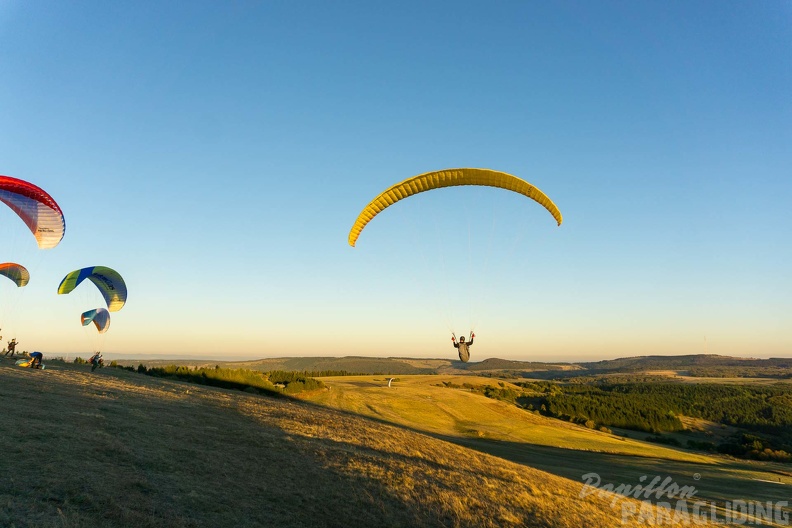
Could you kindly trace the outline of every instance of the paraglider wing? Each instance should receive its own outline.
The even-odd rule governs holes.
[[[109,329],[110,323],[110,316],[108,311],[104,308],[99,308],[97,309],[90,310],[81,314],[81,322],[83,326],[87,326],[92,322],[94,323],[99,333],[104,333]]]
[[[65,222],[63,214],[60,208],[53,198],[42,189],[28,182],[7,176],[0,176],[0,200],[11,208],[25,223],[36,238],[39,248],[46,249],[54,248],[61,240],[65,233]]]
[[[95,284],[103,296],[107,305],[107,309],[111,312],[119,311],[124,305],[127,299],[127,290],[125,282],[119,273],[110,268],[102,266],[94,266],[73,271],[66,275],[58,287],[58,294],[67,294],[74,290],[83,280],[88,279]]]
[[[17,285],[17,287],[22,287],[28,284],[30,279],[30,275],[27,269],[19,264],[13,263],[2,263],[0,266],[0,275],[7,277]]]
[[[378,214],[398,201],[418,193],[444,187],[473,185],[495,187],[519,193],[535,201],[547,209],[560,226],[562,222],[562,216],[558,208],[542,191],[525,181],[515,176],[505,173],[486,169],[464,168],[459,168],[426,173],[410,178],[387,189],[368,204],[359,215],[350,231],[348,239],[349,244],[354,247],[357,240],[364,227]]]

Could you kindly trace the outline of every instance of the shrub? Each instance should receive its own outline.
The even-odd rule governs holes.
[[[678,447],[681,447],[681,443],[675,438],[671,437],[666,437],[659,435],[655,435],[657,436],[652,436],[646,437],[646,441]]]
[[[692,449],[701,450],[711,452],[716,452],[716,446],[714,443],[706,441],[702,442],[691,440],[687,440],[687,448]]]
[[[141,364],[136,369],[138,373],[156,377],[173,378],[188,382],[244,391],[249,393],[282,394],[294,394],[307,390],[314,390],[324,388],[324,384],[320,381],[297,372],[285,371],[274,371],[267,373],[246,369],[231,369],[223,368],[218,365],[212,368],[195,368],[173,365],[148,368]]]

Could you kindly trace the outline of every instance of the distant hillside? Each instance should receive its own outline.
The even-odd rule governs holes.
[[[134,366],[142,363],[148,367],[170,365],[174,364],[198,367],[209,367],[217,365],[228,368],[242,368],[263,371],[271,371],[276,370],[317,372],[330,371],[364,374],[432,374],[437,371],[437,367],[451,362],[440,360],[438,366],[415,366],[416,359],[406,358],[382,358],[349,356],[347,357],[297,357],[275,358],[245,361],[177,360],[118,360],[118,364]]]
[[[753,359],[714,355],[697,355],[673,356],[644,356],[614,359],[596,362],[580,363],[580,366],[586,370],[588,374],[636,372],[658,370],[687,370],[695,368],[724,367],[753,368],[792,368],[792,359],[787,358]]]
[[[492,358],[476,363],[472,362],[460,367],[471,372],[496,374],[553,379],[575,376],[588,376],[602,374],[622,374],[652,371],[689,371],[694,375],[720,375],[720,373],[735,373],[739,371],[743,375],[754,373],[760,376],[772,373],[773,377],[780,377],[786,371],[792,374],[792,358],[751,359],[714,355],[701,355],[669,356],[639,356],[594,362],[560,363],[525,362]]]
[[[507,360],[496,358],[491,358],[478,362],[472,362],[460,367],[466,370],[475,372],[488,371],[522,371],[526,372],[545,371],[556,371],[579,370],[583,368],[576,364],[561,363],[527,362],[521,361]]]
[[[749,359],[715,355],[687,355],[683,356],[639,356],[594,362],[562,363],[529,362],[492,358],[466,363],[449,359],[435,359],[349,356],[345,357],[297,357],[271,358],[249,361],[175,360],[118,360],[119,364],[135,366],[141,363],[149,367],[175,364],[192,366],[209,367],[216,365],[229,368],[244,368],[263,371],[279,370],[360,374],[388,374],[397,375],[420,374],[463,374],[467,372],[478,375],[554,379],[576,376],[643,372],[648,371],[690,371],[695,375],[720,377],[727,374],[746,376],[754,372],[759,376],[783,377],[792,373],[792,359],[786,358],[760,359]]]

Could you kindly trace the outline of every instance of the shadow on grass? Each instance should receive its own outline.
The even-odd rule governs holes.
[[[720,503],[737,500],[754,501],[788,501],[792,479],[790,475],[791,466],[773,463],[739,460],[713,455],[714,464],[689,462],[633,455],[605,453],[467,436],[447,435],[430,432],[366,415],[365,419],[412,431],[533,468],[583,484],[583,475],[593,472],[599,474],[602,483],[637,485],[642,483],[640,479],[645,476],[645,483],[651,482],[655,476],[670,477],[677,485],[695,487],[698,498]],[[309,401],[299,400],[305,404],[317,406],[323,409],[328,408]],[[352,412],[334,409],[338,412],[356,416],[361,416]]]
[[[599,474],[603,485],[607,483],[635,485],[641,484],[640,477],[647,476],[642,484],[647,484],[658,475],[663,480],[668,476],[679,486],[691,486],[697,488],[696,498],[721,503],[734,500],[771,501],[788,501],[792,479],[772,475],[767,465],[761,466],[740,461],[723,460],[717,464],[707,464],[628,455],[622,455],[569,449],[496,440],[432,435],[450,442],[493,455],[584,484],[583,475],[593,472]],[[765,472],[767,481],[775,479],[776,483],[753,480],[746,472]]]
[[[318,416],[312,404],[283,397],[275,399],[204,387],[217,395],[196,399],[189,394],[197,386],[179,381],[154,379],[124,371],[89,374],[89,368],[66,365],[46,371],[23,370],[0,363],[0,520],[0,526],[100,526],[172,527],[307,526],[482,526],[490,521],[466,519],[443,507],[428,507],[422,496],[395,492],[388,478],[374,475],[409,469],[419,476],[458,472],[460,468],[382,449],[373,449],[360,444],[311,434],[312,426],[321,429],[320,419],[336,424],[347,414],[322,407]],[[361,434],[384,434],[379,422],[350,414],[345,426],[359,429]],[[441,479],[431,482],[436,492],[446,489],[464,496],[464,484]],[[239,399],[267,401],[256,417],[241,411]],[[525,525],[550,526],[551,521],[525,519]],[[132,381],[133,387],[118,383]]]

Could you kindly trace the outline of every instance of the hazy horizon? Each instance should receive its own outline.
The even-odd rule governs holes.
[[[182,361],[188,360],[205,361],[221,361],[244,362],[263,360],[298,358],[354,358],[383,359],[437,360],[458,361],[458,357],[439,354],[434,356],[426,355],[385,355],[374,352],[366,354],[317,355],[305,354],[257,356],[231,353],[222,353],[215,355],[207,355],[155,353],[126,353],[102,352],[103,356],[109,361],[116,360],[150,360],[165,361],[169,360]],[[577,358],[568,358],[536,357],[532,358],[506,357],[495,355],[483,357],[471,357],[470,363],[477,363],[490,359],[500,359],[524,362],[577,364],[629,358],[655,356],[671,358],[694,355],[706,355],[750,360],[787,359],[783,357],[762,355],[739,356],[715,354],[655,354],[615,355],[592,358],[581,356]],[[79,356],[86,360],[92,353],[90,352],[49,352],[47,356],[53,358],[63,358],[70,361]]]

